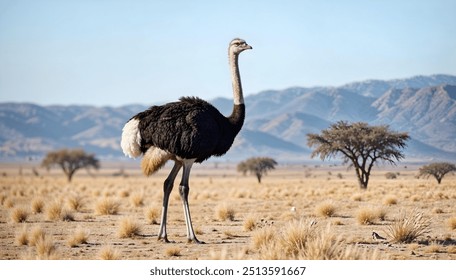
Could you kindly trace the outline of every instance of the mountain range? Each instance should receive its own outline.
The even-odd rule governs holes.
[[[375,125],[386,124],[395,131],[408,132],[411,138],[405,151],[407,160],[429,161],[436,160],[456,160],[456,76],[444,75],[432,75],[390,80],[370,80],[351,83],[337,87],[314,87],[310,88],[296,87],[280,90],[269,90],[245,96],[247,114],[245,124],[229,152],[218,160],[229,161],[237,161],[252,156],[269,156],[281,161],[308,161],[310,152],[306,142],[306,133],[318,133],[336,121],[343,120],[351,122],[362,121]],[[122,127],[131,116],[147,108],[147,105],[129,105],[118,107],[73,106],[43,106],[26,103],[0,103],[0,154],[3,161],[30,158],[39,158],[49,151],[65,147],[81,147],[103,159],[118,160],[123,157],[119,144]],[[231,99],[217,98],[209,101],[225,115],[230,113],[233,105]]]

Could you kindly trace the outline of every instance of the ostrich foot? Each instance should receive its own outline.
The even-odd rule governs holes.
[[[163,237],[158,237],[158,241],[160,241],[164,243],[175,243],[174,241],[170,241],[167,237],[167,236]]]
[[[194,242],[196,244],[206,244],[205,242],[201,241],[199,241],[196,237],[192,239],[189,239],[188,238],[187,243],[191,243]]]

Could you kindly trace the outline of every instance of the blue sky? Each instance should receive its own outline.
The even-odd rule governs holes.
[[[82,0],[76,1],[0,0],[0,102],[31,102],[41,104],[81,104],[117,106],[134,103],[147,104],[175,100],[181,96],[192,95],[208,99],[219,97],[232,97],[227,58],[227,45],[232,38],[241,37],[253,46],[253,50],[244,52],[239,60],[245,95],[269,89],[282,89],[294,86],[334,86],[367,79],[388,79],[433,74],[456,74],[456,1],[449,0],[419,1],[362,0],[354,1],[250,1],[246,0],[216,1],[134,1]]]

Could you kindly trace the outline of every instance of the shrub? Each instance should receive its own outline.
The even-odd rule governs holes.
[[[397,204],[397,198],[393,196],[389,196],[385,198],[383,202],[383,204],[389,206]]]
[[[88,232],[82,229],[78,229],[75,233],[68,238],[67,243],[70,247],[76,247],[81,244],[86,244],[88,239]]]
[[[451,230],[455,230],[456,228],[456,217],[452,217],[448,219],[448,225]]]
[[[273,228],[268,226],[263,228],[252,235],[252,240],[254,249],[259,249],[263,247],[273,246],[271,245],[276,237],[276,232]]]
[[[119,228],[118,231],[118,236],[121,238],[132,238],[132,237],[140,235],[141,233],[142,228],[138,222],[134,220],[130,217],[124,217],[120,222]]]
[[[25,208],[18,207],[11,210],[11,215],[10,213],[11,219],[12,221],[16,223],[22,223],[26,221],[28,217],[29,213],[28,212]]]
[[[83,198],[79,196],[72,196],[67,199],[67,204],[69,208],[70,209],[76,211],[80,211],[83,205]]]
[[[367,208],[363,208],[357,211],[356,219],[360,225],[369,225],[374,224],[375,220],[377,219],[377,215],[375,211],[371,209]]]
[[[45,212],[47,220],[52,221],[56,221],[61,219],[62,211],[62,205],[60,201],[55,201],[46,207]]]
[[[35,246],[39,239],[44,239],[46,235],[44,231],[41,227],[35,227],[31,230],[29,238],[29,243],[28,241],[29,246]]]
[[[228,220],[230,221],[234,221],[235,217],[235,211],[232,207],[225,204],[221,205],[219,205],[216,209],[216,216],[220,221],[224,221]]]
[[[175,257],[181,256],[181,249],[178,247],[170,247],[165,250],[165,255],[168,257],[176,256]]]
[[[158,224],[158,218],[160,217],[160,213],[158,209],[153,207],[148,209],[145,212],[146,220],[147,220],[149,224]]]
[[[29,241],[28,232],[27,233],[27,228],[25,225],[22,230],[16,236],[15,241],[16,239],[16,244],[20,246],[27,245],[28,245]]]
[[[309,242],[316,238],[316,228],[302,221],[296,221],[291,223],[287,226],[283,228],[282,234],[280,236],[280,243],[286,255],[292,258],[298,257],[298,255],[302,255],[305,251]]]
[[[144,195],[140,193],[136,193],[131,196],[130,200],[133,206],[138,207],[140,207],[144,205]]]
[[[427,233],[429,233],[430,219],[424,216],[423,212],[417,212],[415,209],[408,214],[404,212],[399,219],[398,219],[389,226],[387,227],[386,234],[390,237],[392,241],[400,243],[411,243],[419,237]]]
[[[256,227],[256,222],[254,217],[249,217],[247,218],[246,218],[243,224],[243,227],[245,231],[253,231]]]
[[[37,259],[47,260],[50,259],[56,259],[56,247],[52,237],[48,236],[44,236],[44,237],[37,240],[35,244],[35,248],[37,256]]]
[[[99,259],[104,260],[119,260],[120,258],[120,254],[118,250],[110,246],[105,246],[101,248],[98,254]]]
[[[330,202],[325,202],[320,204],[316,207],[316,213],[318,216],[327,217],[333,217],[336,211],[336,207]]]
[[[44,208],[44,202],[42,198],[38,197],[39,198],[34,198],[31,203],[31,205],[32,213],[35,214],[42,213]]]
[[[106,198],[99,200],[95,206],[95,212],[99,215],[116,215],[118,212],[120,207],[120,203],[111,199],[107,198]]]
[[[388,172],[385,174],[385,178],[388,179],[397,179],[397,174],[393,172]]]

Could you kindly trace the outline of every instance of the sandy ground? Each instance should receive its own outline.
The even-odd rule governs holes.
[[[49,173],[37,168],[38,175],[33,175],[32,166],[1,165],[0,184],[0,259],[104,259],[108,258],[131,259],[268,259],[281,254],[264,253],[256,244],[259,232],[267,228],[278,234],[296,221],[317,226],[319,232],[331,233],[339,246],[363,251],[365,258],[386,259],[456,259],[456,230],[450,226],[451,219],[456,219],[456,179],[454,175],[445,177],[440,186],[434,179],[416,179],[417,168],[400,166],[395,168],[374,170],[368,190],[359,190],[352,171],[340,166],[327,167],[298,165],[282,166],[266,175],[260,185],[254,176],[243,176],[237,172],[234,165],[207,163],[195,166],[190,181],[190,207],[194,225],[198,238],[206,243],[202,245],[187,243],[186,230],[182,206],[176,185],[170,199],[168,225],[168,234],[173,243],[165,243],[157,241],[159,225],[151,221],[144,213],[151,212],[159,216],[161,211],[162,185],[169,170],[168,166],[147,179],[139,173],[139,168],[125,170],[126,176],[115,176],[117,168],[103,169],[90,175],[84,170],[77,172],[72,183],[68,183],[57,169]],[[414,211],[421,213],[430,221],[427,232],[410,243],[399,243],[392,241],[387,234],[388,228],[403,215]],[[116,214],[104,215],[97,212],[97,204],[104,200],[114,201],[119,207]],[[383,217],[374,219],[371,223],[361,224],[358,217],[360,212],[368,210],[383,212]],[[122,237],[120,233],[124,219],[137,224],[140,229],[129,237]],[[42,248],[33,244],[33,231],[43,230],[47,242]],[[13,213],[18,207],[28,214],[23,222],[18,222]],[[62,212],[56,219],[49,212],[53,205],[59,205]],[[81,231],[86,238],[82,243],[69,243]],[[40,200],[44,203],[41,211],[33,211],[33,200]],[[318,211],[328,204],[334,212],[326,216]],[[391,171],[399,173],[398,179],[385,179],[385,173]],[[223,220],[223,210],[232,212],[232,219]],[[372,239],[373,230],[388,240]],[[77,209],[68,202],[72,200],[79,201]],[[271,250],[282,250],[280,246]],[[248,227],[249,220],[253,225]]]

